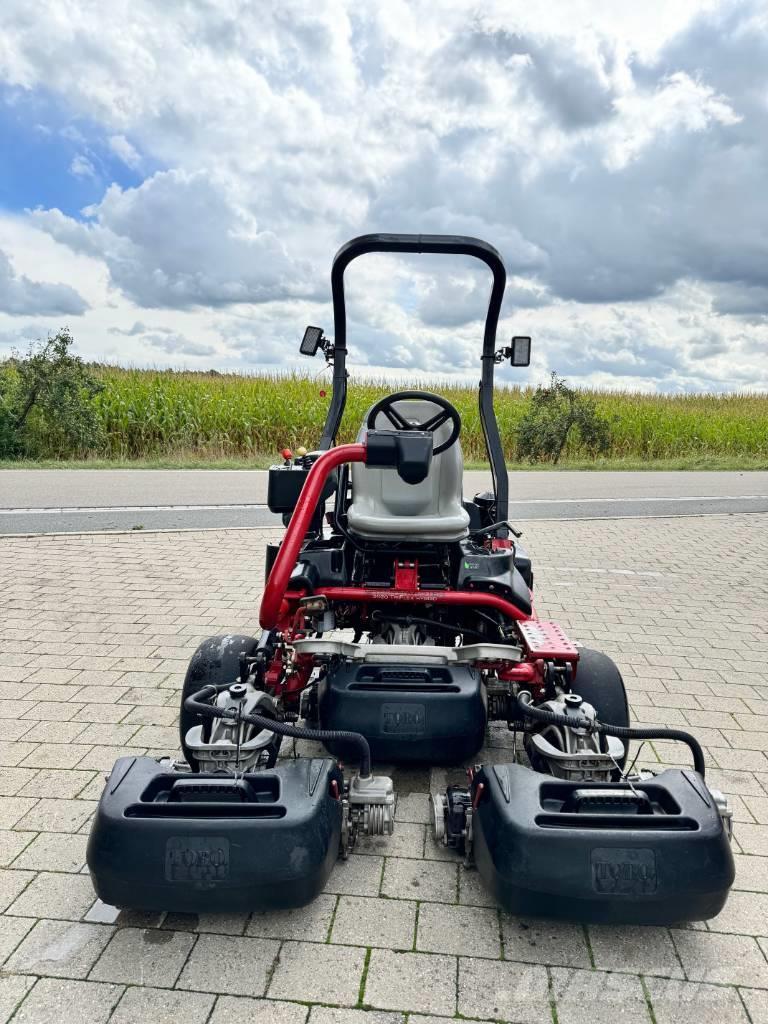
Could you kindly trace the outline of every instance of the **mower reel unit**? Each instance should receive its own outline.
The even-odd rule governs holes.
[[[514,337],[511,345],[496,349],[496,330],[506,278],[499,252],[479,239],[455,236],[366,235],[345,244],[333,261],[334,340],[309,327],[301,345],[305,355],[321,352],[333,369],[333,392],[318,450],[283,457],[269,472],[268,504],[287,526],[281,544],[268,545],[259,638],[230,634],[205,641],[192,658],[181,697],[180,734],[184,763],[129,756],[118,760],[107,781],[90,837],[87,859],[96,890],[105,902],[122,907],[193,912],[258,910],[302,906],[322,891],[337,856],[346,856],[360,837],[392,835],[396,796],[391,778],[372,772],[372,764],[469,765],[467,783],[430,796],[435,839],[465,858],[508,912],[601,921],[662,924],[713,917],[724,905],[734,876],[729,801],[706,784],[703,751],[693,736],[680,730],[633,728],[621,674],[607,655],[575,645],[557,624],[535,616],[531,562],[508,518],[508,478],[493,405],[494,366],[504,361],[523,367],[530,360],[530,337]],[[336,445],[347,387],[344,273],[351,260],[370,252],[456,254],[481,259],[493,276],[482,349],[479,409],[493,481],[493,490],[464,500],[460,413],[443,397],[411,389],[387,396],[369,408],[354,443]],[[692,767],[654,773],[627,768],[630,740],[677,740],[690,751]],[[475,764],[491,721],[500,721],[521,740],[527,764],[514,742],[509,764]],[[306,756],[296,758],[296,741],[314,741]]]

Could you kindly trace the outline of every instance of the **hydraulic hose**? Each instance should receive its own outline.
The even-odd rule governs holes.
[[[681,742],[687,746],[691,752],[695,769],[704,779],[705,775],[705,761],[702,747],[694,736],[682,730],[663,728],[638,728],[617,726],[580,716],[559,714],[548,709],[535,707],[530,702],[530,696],[526,693],[520,693],[517,698],[516,705],[522,715],[532,720],[572,728],[576,728],[624,739],[645,740],[661,739]]]
[[[359,769],[361,777],[367,779],[371,774],[371,758],[370,749],[367,739],[360,733],[338,730],[315,730],[303,728],[286,723],[272,720],[256,714],[245,714],[242,720],[280,735],[293,738],[317,741],[341,741],[355,745],[359,751]]]
[[[340,741],[354,745],[359,750],[359,770],[362,778],[369,778],[371,774],[371,758],[370,747],[366,738],[360,733],[338,730],[313,730],[303,728],[254,713],[243,714],[240,720],[281,736],[298,739],[335,742]],[[184,700],[184,709],[201,717],[236,719],[236,709],[224,709],[208,702],[220,692],[229,688],[229,684],[208,684]]]

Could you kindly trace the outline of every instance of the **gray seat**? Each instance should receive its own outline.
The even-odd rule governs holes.
[[[411,485],[403,481],[394,469],[369,468],[359,462],[351,466],[352,502],[348,509],[348,523],[350,531],[364,539],[381,540],[416,540],[454,542],[468,536],[469,516],[462,504],[463,460],[458,439],[452,446],[434,457],[427,478],[419,484]],[[441,408],[428,400],[404,400],[395,403],[397,410],[410,422],[424,423]],[[450,420],[435,431],[434,440],[435,446],[447,439],[451,431]],[[380,412],[375,423],[375,429],[392,430],[392,423]],[[365,441],[367,412],[357,440]]]

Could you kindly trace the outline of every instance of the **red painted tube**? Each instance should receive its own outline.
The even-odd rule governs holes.
[[[271,570],[262,599],[259,619],[263,629],[272,629],[276,625],[289,580],[327,478],[334,469],[345,462],[364,462],[366,457],[366,447],[362,442],[334,447],[320,455],[312,467],[305,481],[283,541]]]
[[[489,608],[500,611],[509,618],[519,621],[528,621],[531,617],[506,600],[496,595],[478,591],[432,590],[402,591],[353,587],[320,587],[317,592],[317,596],[323,595],[330,601],[344,601],[352,603],[410,603]]]

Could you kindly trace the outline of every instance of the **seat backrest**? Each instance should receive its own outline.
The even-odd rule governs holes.
[[[363,537],[404,537],[409,539],[440,540],[456,540],[466,536],[469,518],[462,504],[463,462],[459,440],[433,458],[429,474],[421,483],[411,485],[402,480],[394,470],[370,468],[358,462],[351,467],[352,503],[348,510],[349,528]],[[404,400],[396,403],[397,411],[409,422],[422,423],[440,411],[440,407],[426,400]],[[434,442],[437,446],[450,435],[452,426],[449,421],[435,431]],[[375,429],[392,430],[392,423],[380,412],[375,423]],[[367,413],[357,439],[365,440]]]

